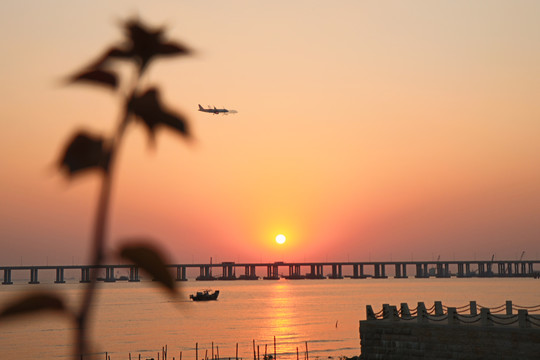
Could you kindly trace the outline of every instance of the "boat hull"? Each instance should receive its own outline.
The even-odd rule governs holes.
[[[203,292],[198,292],[194,295],[190,295],[190,299],[194,301],[208,301],[217,300],[217,299],[219,295],[219,290],[212,292],[207,291]]]

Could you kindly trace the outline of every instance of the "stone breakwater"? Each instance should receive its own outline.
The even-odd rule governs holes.
[[[362,353],[360,358],[364,360],[381,359],[389,360],[438,359],[453,359],[457,360],[474,359],[540,359],[540,314],[534,314],[540,311],[540,306],[528,307],[514,305],[509,300],[505,304],[495,308],[482,307],[471,301],[469,305],[458,307],[447,307],[438,301],[428,310],[421,301],[416,308],[410,310],[406,303],[402,303],[399,309],[395,306],[385,304],[380,312],[375,313],[369,304],[366,308],[367,319],[360,322],[360,337]]]

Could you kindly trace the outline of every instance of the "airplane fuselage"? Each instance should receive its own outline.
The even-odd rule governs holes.
[[[221,109],[219,109],[215,107],[213,109],[210,107],[207,109],[203,108],[199,103],[199,111],[204,112],[216,114],[224,113],[223,114],[230,112],[226,109],[225,108]]]

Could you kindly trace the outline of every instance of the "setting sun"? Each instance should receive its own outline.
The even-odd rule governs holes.
[[[278,244],[282,244],[285,243],[286,239],[286,237],[282,234],[278,234],[280,235],[277,235],[275,239]]]

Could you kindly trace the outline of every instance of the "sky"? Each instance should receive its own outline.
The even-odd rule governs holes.
[[[281,1],[30,1],[0,1],[0,96],[2,103],[0,110],[0,265],[82,264],[89,261],[100,178],[93,172],[69,181],[55,166],[69,137],[80,128],[110,136],[120,116],[120,94],[85,85],[65,86],[65,80],[122,38],[121,21],[136,15],[151,26],[166,26],[168,38],[185,44],[195,51],[191,57],[158,59],[151,65],[143,84],[159,86],[168,107],[189,118],[195,141],[187,142],[172,132],[160,131],[152,148],[143,128],[135,123],[128,128],[116,166],[106,244],[111,254],[129,239],[149,238],[160,246],[171,263],[238,261],[360,261],[423,260],[518,259],[525,250],[524,259],[540,259],[540,3],[536,1]],[[238,114],[223,116],[197,112],[198,104],[236,109]],[[280,246],[274,241],[279,233],[288,239]]]

